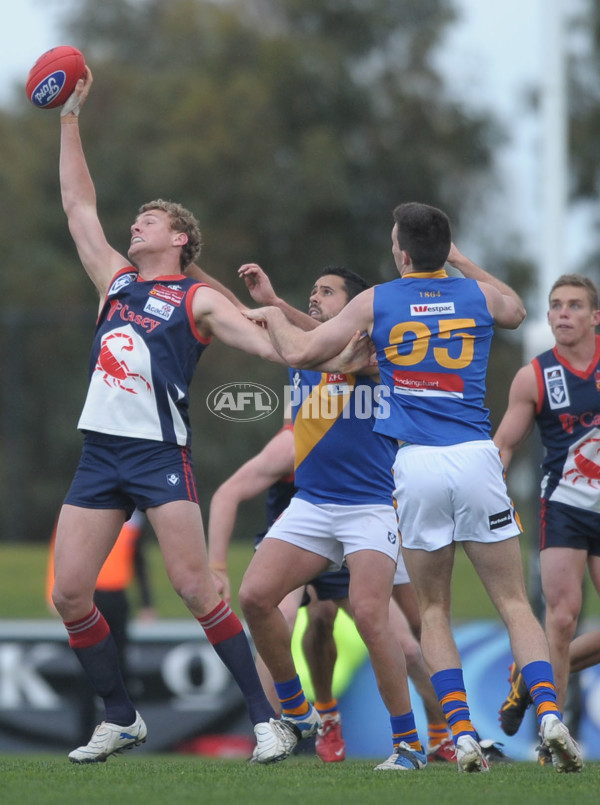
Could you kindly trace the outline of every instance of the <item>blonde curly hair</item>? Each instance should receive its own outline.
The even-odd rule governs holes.
[[[158,199],[142,205],[139,209],[138,214],[154,210],[164,211],[169,217],[172,231],[185,233],[188,237],[188,241],[182,248],[180,258],[180,265],[182,273],[199,255],[203,244],[198,222],[193,214],[179,203]]]

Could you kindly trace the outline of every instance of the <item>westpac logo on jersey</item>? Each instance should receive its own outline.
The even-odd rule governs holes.
[[[553,367],[548,367],[544,369],[544,378],[549,404],[552,410],[570,406],[570,400],[564,370],[562,366],[555,366]]]
[[[413,304],[410,305],[410,312],[411,316],[422,316],[445,315],[450,315],[455,313],[455,309],[454,302],[448,302],[444,303],[435,303]]]

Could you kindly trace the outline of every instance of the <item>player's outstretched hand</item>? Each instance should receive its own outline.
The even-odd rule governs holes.
[[[253,300],[259,304],[264,306],[269,305],[275,305],[277,298],[274,289],[268,276],[258,264],[252,263],[248,264],[243,264],[238,270],[239,277],[243,279]]]
[[[73,115],[78,116],[81,108],[87,97],[91,88],[93,81],[93,76],[90,69],[86,64],[85,75],[78,81],[74,90],[62,107],[60,115],[64,117],[68,115]]]
[[[264,307],[242,310],[241,313],[248,319],[257,325],[263,327],[267,327],[267,323],[269,312],[278,309],[271,306],[264,306]]]

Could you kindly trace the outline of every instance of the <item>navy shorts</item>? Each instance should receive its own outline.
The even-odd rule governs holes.
[[[561,503],[541,499],[539,545],[541,550],[554,547],[563,547],[577,549],[586,551],[589,555],[600,556],[600,514]]]
[[[310,585],[315,589],[318,600],[337,600],[348,597],[350,576],[348,568],[344,566],[338,571],[326,571],[311,581]],[[306,590],[300,606],[306,606],[310,600],[310,595]]]
[[[315,588],[319,600],[334,600],[348,597],[350,576],[348,568],[344,566],[338,571],[328,571],[323,573],[309,583]]]
[[[148,508],[179,500],[198,502],[190,449],[170,443],[86,432],[80,462],[64,502],[71,505],[93,509],[123,509],[130,516],[136,507],[143,511]]]
[[[313,586],[317,594],[318,600],[337,600],[348,597],[350,576],[348,567],[344,566],[338,571],[326,571],[308,583]],[[310,594],[305,590],[300,606],[306,606],[310,601]],[[257,548],[267,532],[258,533],[255,537],[255,549]]]

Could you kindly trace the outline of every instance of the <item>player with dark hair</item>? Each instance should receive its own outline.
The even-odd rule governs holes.
[[[409,696],[405,658],[397,631],[390,628],[390,601],[398,557],[398,535],[392,499],[389,468],[393,458],[392,441],[373,433],[373,411],[377,383],[369,376],[291,369],[292,415],[294,421],[296,494],[287,509],[269,530],[246,571],[238,597],[251,630],[257,650],[274,681],[284,717],[297,725],[302,737],[313,734],[319,727],[314,708],[306,699],[292,658],[289,629],[277,605],[290,593],[345,562],[349,570],[349,606],[357,628],[368,649],[381,696],[390,715],[393,753],[378,769],[413,770],[426,766],[426,756],[418,737]],[[308,314],[316,326],[331,319],[368,284],[346,269],[327,267],[316,280],[310,293]],[[239,269],[255,300],[272,299],[290,320],[305,326],[307,316],[276,297],[268,278],[257,264],[248,264]],[[269,572],[262,574],[263,561]]]
[[[526,596],[519,543],[520,525],[506,491],[501,460],[491,439],[488,412],[484,405],[485,378],[494,326],[515,329],[526,315],[521,300],[511,288],[465,258],[452,244],[449,218],[441,211],[424,203],[400,204],[393,212],[392,251],[400,278],[360,293],[333,318],[307,333],[294,328],[276,306],[246,312],[247,317],[264,324],[283,359],[292,366],[308,366],[333,354],[354,332],[368,332],[374,343],[388,410],[376,417],[375,431],[395,441],[397,451],[393,465],[396,501],[403,556],[418,597],[422,620],[421,645],[437,694],[453,733],[459,772],[483,772],[488,768],[470,718],[459,653],[452,634],[450,620],[451,582],[456,542],[461,542],[509,632],[512,649],[534,701],[541,735],[558,772],[578,772],[582,767],[581,752],[563,722],[557,705],[547,641]],[[253,587],[258,587],[273,559],[258,552],[254,558]],[[246,600],[248,622],[261,638],[257,616]],[[444,269],[446,260],[464,275],[450,278]]]

